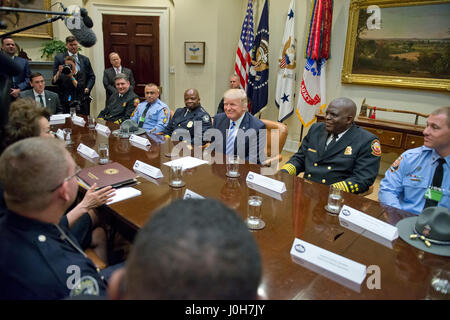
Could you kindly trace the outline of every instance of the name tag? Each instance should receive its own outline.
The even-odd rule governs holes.
[[[60,129],[58,129],[55,135],[56,135],[57,138],[64,141],[65,139],[64,131]]]
[[[145,146],[150,146],[151,144],[149,140],[145,138],[137,136],[138,135],[132,134],[129,139],[130,142],[132,142]]]
[[[443,194],[444,193],[440,190],[431,187],[427,189],[424,196],[425,199],[433,200],[439,202],[441,201]]]
[[[298,258],[338,276],[344,278],[360,285],[366,277],[366,266],[316,246],[297,238],[295,238],[290,252],[291,256]]]
[[[285,183],[253,172],[249,171],[248,176],[247,174],[246,180],[247,184],[254,184],[267,189],[274,191],[278,193],[282,193],[286,191],[286,188]]]
[[[109,128],[107,126],[97,123],[96,127],[95,125],[95,130],[99,132],[104,134],[105,135],[109,135],[111,132]]]
[[[308,147],[308,151],[316,153],[317,151],[315,149],[309,148]]]
[[[82,143],[81,142],[77,148],[77,151],[82,154],[90,158],[94,158],[99,157],[99,156],[96,151],[88,147]]]
[[[84,127],[86,123],[86,122],[83,118],[78,116],[75,116],[72,118],[72,122],[77,125],[80,126]]]
[[[136,161],[133,167],[134,170],[156,179],[164,177],[160,169],[152,166],[141,161],[137,160]]]
[[[204,199],[204,197],[188,189],[187,188],[185,194],[183,198],[184,200],[189,199]]]
[[[363,213],[362,212],[345,205],[344,205],[341,210],[339,214],[339,219],[350,222],[383,238],[389,240],[387,241],[392,241],[398,238],[398,228],[387,223]]]

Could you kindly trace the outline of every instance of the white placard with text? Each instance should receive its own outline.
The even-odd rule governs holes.
[[[80,126],[84,127],[86,123],[86,121],[81,117],[75,115],[72,119],[72,122],[77,125]]]
[[[110,129],[106,126],[99,123],[97,123],[95,127],[95,130],[104,134],[107,135],[111,133]]]
[[[367,230],[377,235],[390,241],[392,241],[398,238],[398,228],[389,224],[348,206],[344,205],[341,210],[339,214],[339,219],[350,222]]]
[[[90,158],[94,158],[99,157],[98,153],[94,150],[90,148],[82,143],[81,142],[77,148],[77,151],[86,156]]]
[[[285,183],[268,177],[261,175],[251,171],[249,171],[246,178],[246,182],[248,183],[255,184],[261,187],[274,191],[278,193],[282,193],[286,191],[286,188]]]
[[[129,139],[130,142],[133,142],[144,146],[148,146],[151,145],[150,141],[148,139],[141,137],[138,136],[134,134],[132,134]]]
[[[58,129],[56,133],[55,134],[58,139],[59,137],[59,139],[64,141],[65,139],[65,135],[63,130],[62,129]]]
[[[185,194],[183,199],[185,200],[188,199],[204,199],[204,197],[188,189],[186,189]]]
[[[156,179],[164,177],[160,169],[152,166],[141,161],[137,160],[136,161],[133,167],[134,170],[139,172]]]
[[[305,260],[310,263],[328,271],[358,284],[362,283],[366,276],[366,266],[354,261],[321,248],[302,240],[295,238],[291,250],[290,254],[300,259]]]

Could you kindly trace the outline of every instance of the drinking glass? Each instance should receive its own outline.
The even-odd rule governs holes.
[[[63,128],[65,139],[65,144],[68,145],[72,145],[73,143],[72,138],[71,140],[72,129],[70,128],[65,128],[64,130]]]
[[[185,184],[182,179],[182,165],[174,164],[176,165],[171,165],[170,170],[170,180],[169,185],[173,187],[178,188],[183,187]]]
[[[70,110],[70,118],[73,119],[73,118],[76,114],[76,107],[71,107]]]
[[[262,213],[261,209],[262,203],[262,198],[261,196],[251,195],[253,196],[249,196],[248,201],[247,220],[246,222],[249,229],[253,230],[257,230],[261,229],[265,227],[265,223],[262,219]]]
[[[226,165],[227,169],[226,176],[230,177],[231,178],[236,178],[240,176],[239,171],[239,160],[238,156],[234,155],[229,155],[231,156],[227,156],[227,163]]]
[[[339,213],[343,203],[342,190],[339,189],[331,185],[330,188],[328,199],[328,203],[325,209],[329,212],[334,214],[338,214]]]
[[[99,146],[98,152],[99,156],[99,163],[102,164],[107,164],[109,161],[109,145],[106,143],[101,143]]]
[[[96,124],[95,122],[95,118],[89,115],[87,116],[88,118],[88,128],[90,129],[94,129]]]

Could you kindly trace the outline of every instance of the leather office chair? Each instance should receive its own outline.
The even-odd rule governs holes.
[[[287,138],[288,130],[287,126],[284,124],[279,122],[263,119],[260,120],[265,124],[267,131],[266,142],[265,153],[268,159],[262,164],[265,166],[269,166],[275,161],[279,162],[283,159],[281,153]],[[278,141],[279,143],[279,147],[275,154],[271,154],[271,136],[272,130],[276,130],[279,129],[279,137]]]

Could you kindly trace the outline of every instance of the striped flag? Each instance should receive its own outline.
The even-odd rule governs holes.
[[[296,49],[295,26],[295,1],[291,0],[290,5],[286,19],[285,29],[282,41],[282,47],[280,52],[280,56],[278,60],[279,64],[279,68],[277,78],[275,102],[279,110],[278,120],[280,123],[292,115],[294,106],[295,71],[296,65]]]
[[[248,4],[245,18],[243,23],[237,51],[236,55],[235,70],[236,75],[239,76],[241,88],[247,91],[248,75],[251,63],[251,59],[250,52],[252,48],[254,43],[253,12],[253,0],[248,0]]]
[[[301,84],[297,106],[297,114],[303,126],[306,127],[310,126],[315,120],[315,114],[321,105],[325,103],[325,99],[326,95],[325,90],[325,79],[326,81],[325,73],[326,59],[317,60],[307,59]]]

